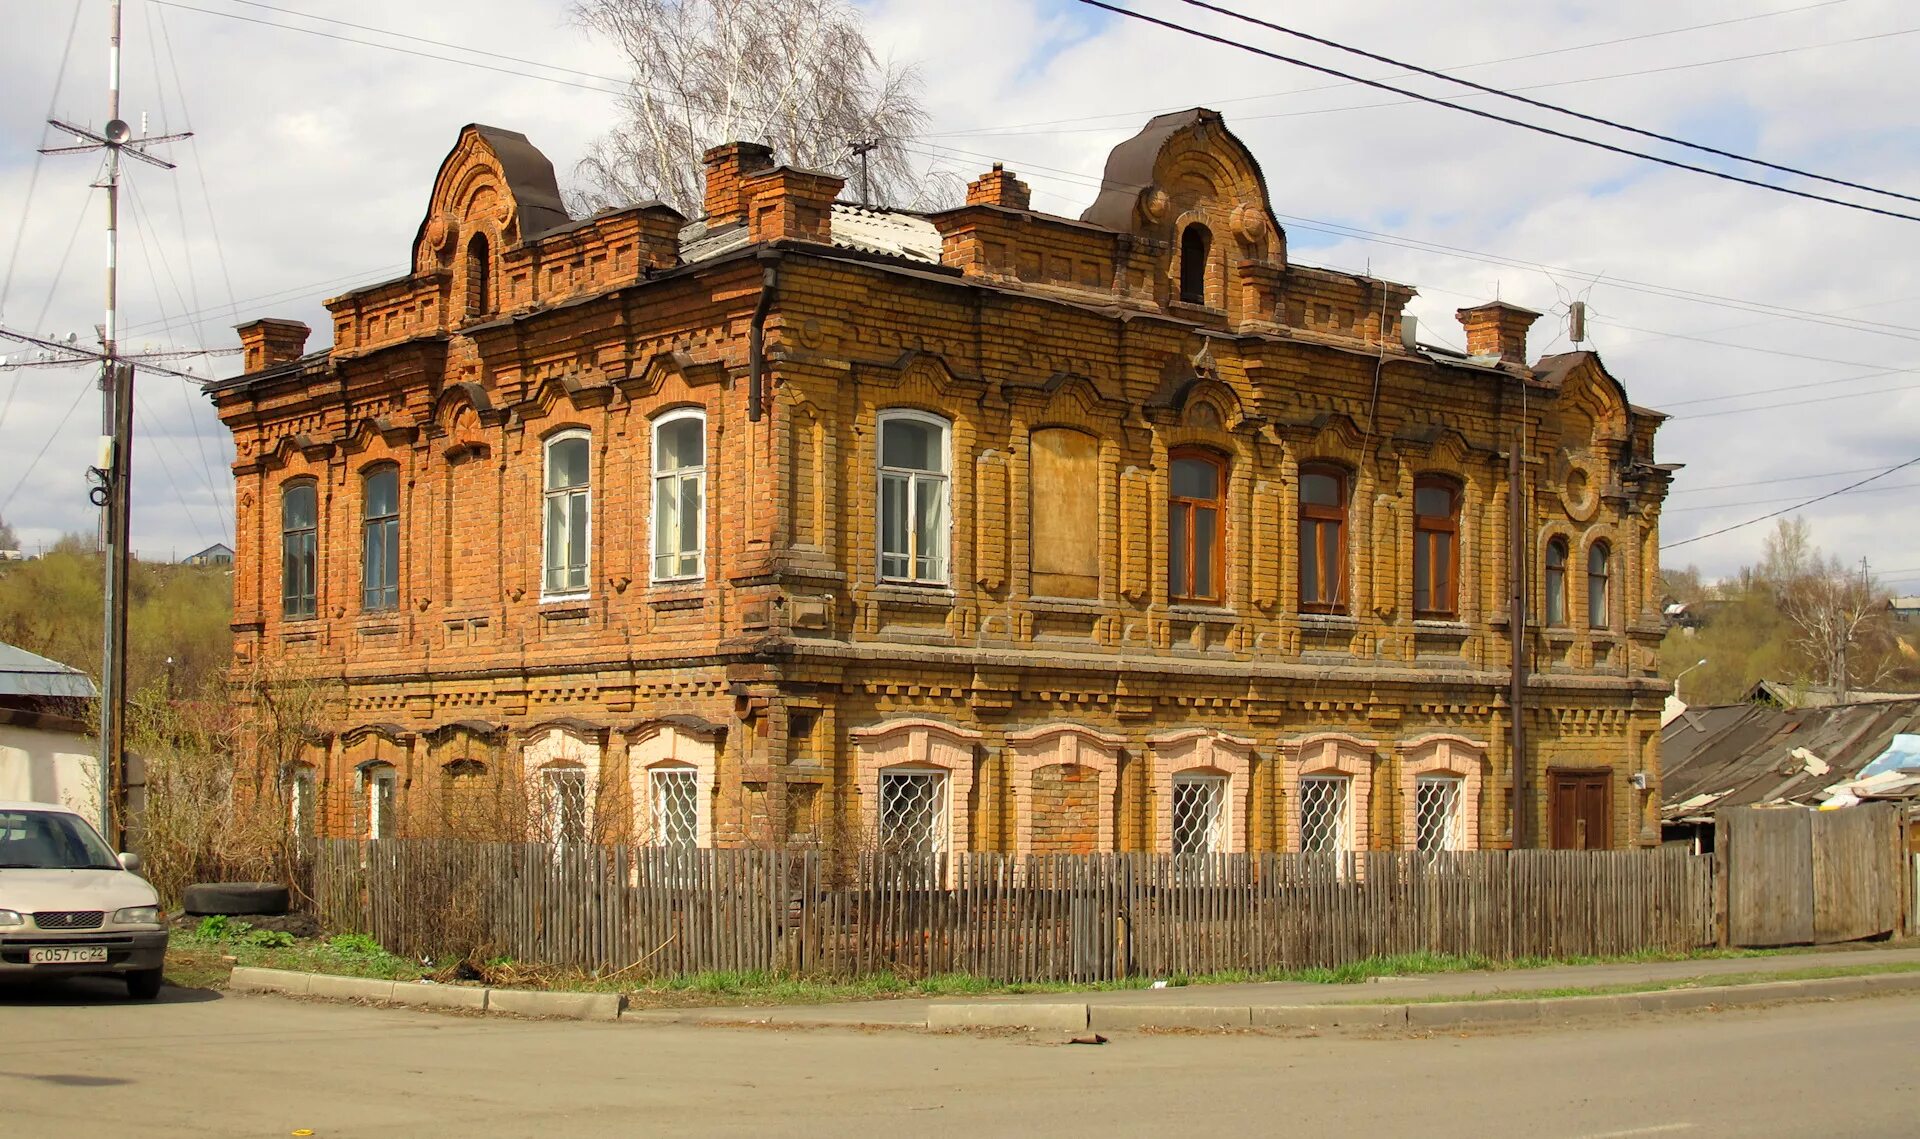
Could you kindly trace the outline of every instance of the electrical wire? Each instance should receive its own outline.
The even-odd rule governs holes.
[[[1659,548],[1663,551],[1673,549],[1742,529],[1749,526],[1788,514],[1852,491],[1899,471],[1920,464],[1920,456],[1916,456],[1849,485],[1806,500],[1793,506],[1770,512],[1755,518],[1674,542],[1664,544]]]
[[[1758,180],[1621,146],[1428,95],[1238,41],[1101,0],[1074,0],[1074,2],[1283,63],[1312,70],[1504,125],[1655,164],[1812,201],[1901,220],[1920,222],[1920,216]]]
[[[1778,172],[1905,201],[1920,203],[1920,196],[1880,188],[1765,160],[1589,114],[1448,74],[1265,20],[1204,0],[1179,0],[1184,4],[1359,57],[1401,68],[1408,72],[1452,83],[1476,92],[1510,100],[1532,108],[1568,116],[1576,120]]]
[[[1771,504],[1781,502],[1795,501],[1798,496],[1780,496],[1757,500],[1747,500],[1736,502],[1676,507],[1663,507],[1663,514],[1668,514],[1730,509]],[[1853,492],[1857,494],[1882,493],[1920,489],[1920,482],[1881,487],[1873,487]]]
[[[4,319],[7,299],[9,295],[31,215],[33,200],[41,168],[45,155],[36,148],[13,245],[10,251],[4,276],[0,278],[0,320]],[[45,121],[53,118],[69,63],[82,5],[76,3],[56,75],[55,81],[42,126],[41,145],[46,146],[50,130]]]
[[[1682,495],[1728,489],[1733,489],[1801,481],[1810,481],[1824,478],[1841,477],[1857,474],[1868,473],[1879,468],[1862,468],[1837,471],[1719,484],[1697,487],[1686,487],[1669,490],[1668,499]]]
[[[91,389],[89,384],[80,383],[75,398],[56,425],[43,439],[40,447],[4,501],[0,501],[0,517],[4,517],[15,498],[26,484],[41,460]]]

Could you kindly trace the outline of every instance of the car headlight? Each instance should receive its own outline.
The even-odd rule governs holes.
[[[113,916],[114,924],[159,924],[161,920],[160,910],[156,905],[125,907],[116,911]]]
[[[7,909],[0,909],[0,927],[8,927],[21,926],[25,924],[25,918],[21,913]]]

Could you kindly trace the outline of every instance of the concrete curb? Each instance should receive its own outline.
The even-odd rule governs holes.
[[[1088,1028],[1089,1006],[1083,1003],[1031,1003],[1006,1001],[950,1002],[929,1003],[925,1026],[930,1029],[971,1028],[1017,1028],[1052,1031],[1080,1031]]]
[[[418,982],[400,982],[240,966],[234,967],[227,986],[234,991],[365,1001],[413,1007],[493,1012],[520,1016],[602,1021],[616,1020],[625,1008],[625,997],[612,993],[579,993],[497,989]]]

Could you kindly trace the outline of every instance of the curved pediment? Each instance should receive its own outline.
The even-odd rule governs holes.
[[[1170,242],[1184,222],[1204,217],[1217,238],[1230,238],[1239,245],[1240,259],[1285,264],[1285,234],[1273,215],[1263,174],[1250,149],[1226,128],[1219,112],[1198,108],[1154,117],[1139,134],[1117,146],[1108,157],[1101,193],[1080,220]]]
[[[413,263],[416,273],[428,273],[451,266],[469,232],[483,228],[512,243],[528,241],[570,222],[559,192],[553,165],[523,134],[495,127],[472,123],[462,128],[457,142],[439,169],[425,216],[413,242]]]

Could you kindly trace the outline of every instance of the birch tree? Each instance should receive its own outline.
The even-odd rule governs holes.
[[[1804,519],[1782,520],[1768,540],[1762,574],[1772,586],[1779,609],[1794,629],[1793,642],[1807,655],[1814,674],[1843,700],[1853,675],[1862,675],[1864,660],[1849,661],[1849,654],[1882,631],[1886,612],[1885,599],[1863,567],[1857,572],[1834,557],[1825,556],[1811,541],[1809,528]],[[1883,663],[1871,669],[1874,679],[1883,674]]]
[[[907,142],[926,122],[914,68],[881,63],[867,40],[858,12],[842,0],[578,0],[572,15],[590,34],[616,45],[631,66],[632,80],[620,100],[621,122],[592,144],[576,171],[579,182],[570,205],[589,210],[653,199],[667,203],[690,217],[700,217],[703,197],[703,152],[728,140],[769,144],[780,162],[842,174],[853,192],[860,192],[861,164],[851,148],[857,143],[876,143],[866,156],[869,201],[899,205],[917,204]]]

